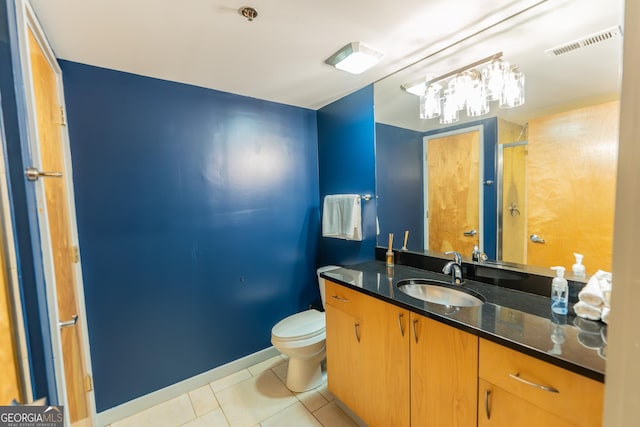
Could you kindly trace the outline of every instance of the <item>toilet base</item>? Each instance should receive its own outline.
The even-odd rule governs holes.
[[[326,375],[322,373],[321,364],[321,360],[305,360],[290,357],[287,375],[286,385],[289,390],[296,392],[304,392],[315,388],[326,382]]]

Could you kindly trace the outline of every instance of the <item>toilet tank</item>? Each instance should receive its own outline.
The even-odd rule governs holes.
[[[323,308],[325,308],[325,281],[321,276],[320,278],[320,273],[326,272],[340,268],[342,268],[340,266],[330,265],[329,266],[325,266],[317,268],[317,274],[318,284],[320,292],[322,303]]]

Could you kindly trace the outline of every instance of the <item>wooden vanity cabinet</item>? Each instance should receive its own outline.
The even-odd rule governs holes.
[[[478,338],[462,331],[343,286],[326,281],[327,363],[329,389],[370,427],[432,427],[476,427],[477,407],[477,394]]]
[[[466,427],[477,426],[478,337],[415,313],[411,313],[411,426],[429,426]]]
[[[370,427],[409,426],[409,312],[403,309],[345,287],[326,281],[326,322],[328,385],[331,392],[364,421]]]
[[[479,362],[478,425],[482,427],[495,426],[564,426],[591,427],[601,426],[604,388],[602,383],[588,378],[484,339],[480,339]]]

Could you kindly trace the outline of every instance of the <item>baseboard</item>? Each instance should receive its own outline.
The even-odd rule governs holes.
[[[366,423],[356,414],[341,401],[337,398],[335,398],[335,401],[336,405],[360,427],[368,427]]]
[[[98,427],[102,427],[130,416],[188,392],[192,390],[222,378],[238,371],[249,367],[280,354],[274,347],[270,347],[231,362],[164,388],[140,397],[97,414],[96,418]]]

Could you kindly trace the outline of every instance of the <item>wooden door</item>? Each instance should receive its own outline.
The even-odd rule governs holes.
[[[391,304],[369,297],[365,297],[363,317],[365,322],[361,337],[363,370],[365,383],[360,386],[360,391],[364,396],[364,408],[360,416],[369,427],[408,427],[410,423],[409,340],[409,312]]]
[[[454,250],[464,254],[471,254],[475,244],[481,246],[480,203],[480,133],[479,130],[437,138],[427,139],[426,148],[427,211],[428,249],[442,252]],[[470,232],[474,235],[464,235]]]
[[[538,427],[542,426],[547,427],[577,427],[577,425],[569,422],[536,406],[535,405],[504,390],[484,380],[480,379],[478,393],[478,427]]]
[[[527,180],[528,236],[534,234],[543,239],[545,243],[535,243],[527,238],[527,264],[545,266],[562,265],[568,268],[575,262],[573,252],[583,253],[588,274],[594,274],[598,268],[611,272],[612,248],[618,141],[619,101],[615,101],[531,120],[529,124],[529,150],[527,164]]]
[[[476,426],[477,416],[478,341],[477,337],[420,315],[411,312],[411,354],[411,426],[434,426],[463,427]]]
[[[31,72],[31,79],[36,117],[38,151],[40,160],[39,170],[61,172],[63,178],[40,178],[33,184],[44,186],[45,201],[38,200],[39,222],[49,234],[42,237],[43,255],[46,270],[53,269],[46,277],[47,286],[55,286],[58,318],[51,321],[67,322],[78,316],[79,320],[74,324],[60,328],[60,340],[63,374],[64,403],[67,408],[71,424],[80,425],[89,425],[91,420],[90,399],[91,381],[87,373],[87,365],[88,359],[84,353],[86,346],[81,328],[85,321],[77,294],[78,290],[79,271],[76,264],[79,260],[79,254],[73,238],[72,227],[76,225],[71,221],[70,196],[68,189],[71,184],[70,169],[66,163],[67,153],[63,135],[66,131],[62,122],[61,106],[59,88],[59,77],[32,30],[27,28]]]

